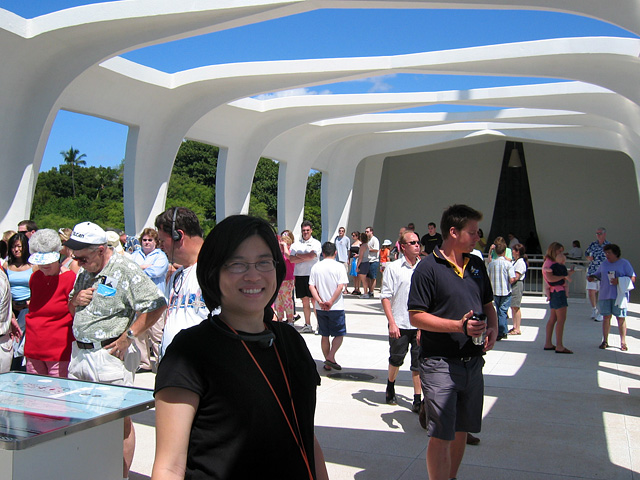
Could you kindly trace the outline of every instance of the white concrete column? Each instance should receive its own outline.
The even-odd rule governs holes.
[[[128,235],[138,234],[146,227],[153,227],[156,216],[164,210],[168,185],[175,157],[182,139],[180,132],[162,129],[153,129],[134,127],[130,127],[127,142],[124,165],[124,204],[125,230]]]
[[[323,172],[322,182],[323,190],[322,205],[323,241],[332,240],[337,236],[338,228],[343,226],[348,230],[348,222],[351,205],[355,175],[357,166],[357,162],[351,161],[335,161],[327,172]]]
[[[307,182],[310,169],[306,161],[299,159],[289,159],[286,161],[280,161],[279,167],[278,198],[278,230],[281,231],[287,229],[291,230],[297,238],[300,238],[300,225],[304,218],[304,206]]]

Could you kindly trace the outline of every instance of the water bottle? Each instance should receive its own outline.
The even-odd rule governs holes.
[[[472,337],[472,340],[475,345],[484,345],[484,341],[486,336],[486,327],[485,329],[481,335]],[[474,313],[472,317],[470,317],[470,320],[475,320],[484,322],[486,324],[487,320],[487,316],[483,313]]]

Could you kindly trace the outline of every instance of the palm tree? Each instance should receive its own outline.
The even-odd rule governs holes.
[[[81,159],[87,156],[84,154],[78,155],[80,150],[74,149],[72,145],[68,151],[61,151],[60,153],[63,157],[65,163],[71,166],[72,185],[73,193],[73,197],[76,197],[75,183],[74,172],[74,166],[79,166],[86,165],[86,161]]]

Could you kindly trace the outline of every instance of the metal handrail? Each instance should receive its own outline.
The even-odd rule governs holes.
[[[524,294],[535,295],[544,295],[544,281],[542,273],[542,266],[544,262],[544,255],[528,255],[528,261],[529,265],[524,280]],[[569,296],[577,297],[586,295],[586,271],[589,264],[588,260],[571,260],[567,259],[566,265],[569,270],[573,269],[573,273],[569,285]]]
[[[528,257],[529,263],[529,267],[526,274],[524,282],[524,294],[535,294],[544,295],[544,282],[542,272],[542,265],[544,262],[544,257],[541,255],[533,255]],[[586,295],[586,271],[590,261],[583,260],[567,260],[566,265],[569,270],[573,269],[573,273],[569,285],[569,295],[574,297]]]

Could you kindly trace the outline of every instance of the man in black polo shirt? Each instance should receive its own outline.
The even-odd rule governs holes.
[[[493,304],[492,289],[483,260],[470,254],[478,239],[478,224],[482,217],[481,213],[465,205],[453,205],[444,211],[440,225],[444,243],[417,265],[414,272],[408,303],[411,324],[421,330],[420,374],[427,412],[429,442],[426,455],[427,467],[430,480],[445,480],[455,478],[464,454],[468,432],[479,432],[481,428],[484,388],[482,370],[484,363],[482,355],[494,346],[497,334],[497,317]],[[472,338],[482,335],[486,327],[486,336],[483,345],[474,345]],[[470,319],[474,313],[487,315],[487,323]]]

